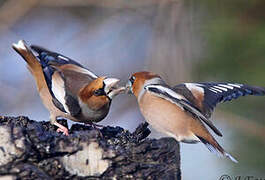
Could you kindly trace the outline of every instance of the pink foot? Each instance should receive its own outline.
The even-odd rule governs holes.
[[[62,132],[63,132],[64,135],[69,136],[69,133],[67,128],[63,129],[62,128],[58,128],[56,132],[59,132],[57,133]]]
[[[63,132],[64,135],[69,136],[69,133],[67,128],[57,122],[55,122],[54,125],[58,127],[57,132]]]

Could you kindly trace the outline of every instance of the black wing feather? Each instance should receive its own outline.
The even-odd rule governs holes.
[[[200,107],[201,112],[209,119],[214,109],[218,103],[222,102],[231,101],[232,99],[236,99],[241,96],[252,95],[265,95],[265,89],[261,87],[251,86],[242,84],[224,83],[217,83],[213,82],[209,83],[188,83],[196,87],[203,88],[204,92],[203,106],[202,110]],[[185,84],[180,84],[176,86],[172,89],[180,94],[181,94],[192,102],[196,99],[194,96],[187,95],[187,92],[191,92]]]
[[[48,50],[42,47],[36,45],[32,45],[30,46],[35,52],[39,53],[38,54],[37,58],[38,57],[42,66],[45,67],[48,65],[55,64],[60,65],[69,64],[73,64],[78,66],[84,68],[82,65],[75,61],[61,54],[54,52]]]
[[[63,112],[67,113],[62,104],[62,103],[59,102],[58,99],[57,100],[53,94],[52,99],[52,101],[55,106],[60,110]]]
[[[76,117],[80,112],[81,114],[81,108],[77,99],[78,98],[76,98],[72,95],[70,93],[66,93],[65,100],[66,100],[66,104],[70,112],[71,116]],[[66,92],[68,92],[67,90]]]

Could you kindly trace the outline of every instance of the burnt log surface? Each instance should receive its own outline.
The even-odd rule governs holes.
[[[172,138],[151,139],[145,138],[150,134],[150,130],[148,129],[146,124],[142,124],[132,133],[120,127],[105,127],[99,130],[96,130],[89,126],[78,124],[73,124],[69,131],[70,135],[66,136],[56,132],[56,127],[45,121],[39,122],[35,121],[23,116],[15,117],[0,117],[0,178],[21,179],[166,179],[180,179],[180,161],[179,144]],[[67,120],[59,120],[59,122],[67,127]]]

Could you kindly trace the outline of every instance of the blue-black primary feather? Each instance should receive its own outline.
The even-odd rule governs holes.
[[[201,110],[204,115],[208,118],[211,116],[212,112],[217,104],[221,102],[231,101],[232,99],[236,99],[241,96],[252,95],[260,96],[265,95],[265,88],[261,87],[251,86],[242,84],[228,83],[224,83],[209,82],[205,83],[189,83],[189,85],[191,85],[195,87],[203,88],[204,93],[203,94],[204,98],[202,103],[203,107],[199,109]],[[181,94],[186,98],[192,102],[195,100],[195,97],[191,94],[189,89],[188,88],[185,84],[180,84],[176,86],[172,89],[180,94]]]
[[[61,54],[54,52],[48,50],[39,46],[35,45],[31,45],[30,47],[38,54],[37,58],[38,57],[43,67],[46,67],[47,65],[55,63],[59,65],[69,64],[73,64],[78,66],[84,68],[82,65],[75,61]]]

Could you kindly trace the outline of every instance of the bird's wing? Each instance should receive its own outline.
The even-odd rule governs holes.
[[[35,45],[30,45],[31,49],[33,49],[41,63],[46,82],[48,86],[51,93],[51,94],[55,94],[50,90],[52,90],[53,86],[52,88],[53,74],[57,71],[59,71],[61,76],[63,77],[65,89],[70,95],[76,99],[78,99],[77,96],[81,88],[88,84],[95,79],[99,77],[98,76],[80,64],[73,60],[65,56],[55,52],[50,51],[46,49]]]
[[[180,84],[172,88],[176,93],[180,94],[195,105],[196,107],[206,118],[210,118],[213,111],[217,103],[229,101],[233,99],[236,99],[241,96],[250,95],[265,95],[265,89],[261,87],[258,87],[241,84],[229,83],[217,83],[211,82],[213,83],[186,83]]]
[[[65,80],[65,84],[68,91],[72,93],[74,96],[78,96],[80,89],[89,84],[94,80],[97,78],[92,77],[86,73],[83,73],[82,70],[86,70],[79,67],[71,64],[67,64],[57,67],[56,66],[54,67],[60,70],[60,71],[63,75]]]
[[[214,126],[212,122],[205,117],[203,113],[187,99],[182,95],[177,93],[169,87],[167,87],[163,85],[155,84],[151,84],[153,85],[149,85],[145,86],[145,89],[155,95],[162,98],[175,104],[181,108],[185,111],[189,113],[196,118],[203,121],[205,123],[214,131],[217,135],[222,136],[222,133]]]
[[[58,66],[50,65],[46,67],[43,71],[45,75],[49,90],[53,97],[53,101],[56,107],[63,111],[68,113],[75,117],[76,116],[80,113],[81,109],[80,105],[79,104],[78,96],[81,89],[90,83],[95,79],[85,73],[80,72],[75,65],[69,64],[64,64],[66,65]]]
[[[37,56],[39,59],[41,64],[44,69],[48,66],[52,65],[57,66],[68,65],[72,65],[72,70],[75,71],[76,71],[91,77],[92,78],[97,78],[98,76],[77,62],[61,54],[54,52],[48,50],[39,46],[34,45],[30,45],[31,49],[33,49],[36,54],[37,52]]]
[[[75,116],[79,114],[81,110],[77,97],[72,94],[68,89],[67,91],[67,85],[66,80],[63,73],[61,71],[54,69],[52,74],[51,77],[49,84],[51,85],[49,89],[51,94],[53,98],[53,102],[56,107],[62,111],[67,113],[71,115],[71,116]]]

